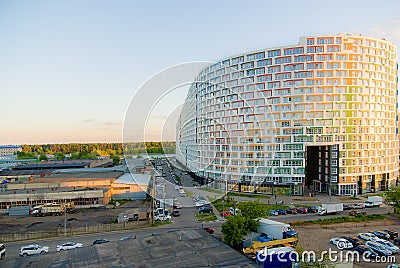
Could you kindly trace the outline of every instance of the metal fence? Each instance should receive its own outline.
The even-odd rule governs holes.
[[[396,224],[395,220],[384,220],[380,221],[374,221],[366,222],[368,221],[362,222],[346,222],[340,223],[324,224],[320,226],[325,229],[342,228],[346,228],[355,227],[355,228],[359,227],[376,226],[385,226],[394,225]]]
[[[100,232],[115,231],[134,229],[151,226],[151,220],[147,220],[145,221],[139,221],[119,223],[109,224],[105,224],[89,226],[69,228],[65,229],[60,227],[56,230],[43,231],[20,233],[2,233],[0,236],[0,242],[8,242],[26,240],[40,239],[44,238],[59,237],[66,237],[79,234],[100,233]]]

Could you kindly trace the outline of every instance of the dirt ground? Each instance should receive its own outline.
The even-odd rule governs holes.
[[[67,227],[70,228],[94,225],[111,223],[113,220],[117,219],[119,213],[123,212],[131,208],[149,207],[149,203],[146,201],[130,201],[118,207],[112,208],[100,207],[102,208],[77,209],[71,213],[67,213]],[[56,230],[60,227],[63,228],[65,219],[64,215],[58,216],[34,217],[36,216],[10,216],[2,214],[0,217],[0,233],[19,233]]]
[[[362,223],[358,223],[357,226],[353,223],[349,223],[344,227],[338,227],[322,228],[318,225],[304,226],[299,226],[293,227],[298,233],[301,246],[306,250],[312,250],[318,252],[331,248],[333,250],[338,250],[335,246],[329,243],[330,238],[345,236],[357,236],[358,233],[379,230],[387,229],[391,229],[400,232],[400,225],[397,224],[393,225],[385,225],[382,223],[377,223],[373,225],[365,227]],[[358,263],[354,263],[354,267],[366,267],[370,268],[381,267],[387,267],[390,263],[369,263],[361,261]],[[397,265],[400,262],[400,252],[395,255]],[[346,251],[344,251],[342,256],[345,256]],[[319,256],[317,253],[317,258]]]

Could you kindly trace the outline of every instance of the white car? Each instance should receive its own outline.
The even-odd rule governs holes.
[[[57,249],[56,249],[57,251],[66,250],[77,248],[80,248],[84,245],[80,243],[68,242],[66,243],[65,243],[61,245],[57,245]]]
[[[158,215],[154,217],[154,220],[157,221],[165,221],[169,220],[167,221],[171,220],[171,216],[169,215],[164,215],[160,214],[162,215]]]
[[[358,238],[368,241],[372,241],[378,239],[378,237],[371,233],[359,233],[358,236]]]
[[[179,186],[177,185],[175,185],[175,190],[179,190]]]
[[[330,243],[338,247],[338,249],[351,249],[353,248],[353,244],[347,240],[343,238],[332,238],[331,240],[330,238]]]
[[[377,239],[373,241],[381,245],[383,245],[386,249],[390,250],[394,254],[399,252],[400,251],[399,247],[395,246],[394,244],[389,241],[382,239]]]
[[[19,255],[21,256],[25,256],[39,254],[47,253],[49,251],[49,247],[48,246],[32,245],[27,245],[29,246],[25,246],[21,247]]]

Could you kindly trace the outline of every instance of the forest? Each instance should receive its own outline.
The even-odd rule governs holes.
[[[175,142],[133,142],[131,143],[79,143],[57,144],[24,145],[21,145],[23,151],[25,155],[57,154],[91,153],[102,156],[108,155],[139,154],[147,153],[152,154],[175,154]]]

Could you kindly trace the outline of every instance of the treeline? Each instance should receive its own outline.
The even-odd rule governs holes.
[[[103,156],[106,155],[122,155],[123,153],[128,154],[141,154],[145,153],[158,154],[166,153],[168,154],[175,153],[175,142],[139,142],[137,143],[80,143],[58,144],[29,145],[22,145],[22,151],[27,155],[31,156],[45,154],[66,154],[83,153]]]

